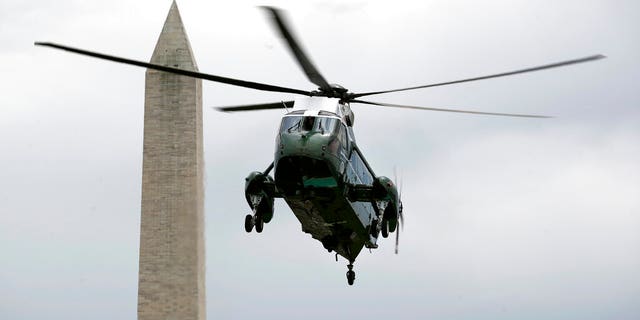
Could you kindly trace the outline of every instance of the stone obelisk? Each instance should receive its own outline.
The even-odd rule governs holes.
[[[148,69],[146,73],[145,98],[143,162],[138,300],[138,320],[157,319],[205,320],[205,292],[203,190],[202,86],[201,80]],[[189,70],[197,71],[197,67],[177,6],[174,0],[151,59],[151,63]]]

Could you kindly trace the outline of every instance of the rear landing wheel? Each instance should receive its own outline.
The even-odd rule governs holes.
[[[245,231],[249,234],[252,230],[254,226],[253,216],[249,214],[245,216],[245,224],[244,222]]]
[[[348,282],[349,285],[353,285],[353,284],[355,280],[355,273],[353,270],[353,264],[351,260],[348,266],[347,264],[348,270],[346,274]]]
[[[348,283],[349,285],[353,285],[355,280],[355,272],[353,270],[349,270],[346,275],[347,277]]]

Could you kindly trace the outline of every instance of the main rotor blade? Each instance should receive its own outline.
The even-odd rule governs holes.
[[[353,94],[353,98],[355,98],[372,95],[410,90],[433,87],[468,82],[514,75],[524,73],[543,70],[575,64],[593,61],[605,58],[607,57],[606,56],[599,54],[577,59],[565,61],[539,66],[518,70],[490,75],[471,78],[460,80],[424,85],[390,90],[388,90]]]
[[[486,115],[504,116],[517,117],[540,118],[552,118],[551,116],[537,115],[518,114],[504,113],[486,112],[463,110],[453,109],[437,108],[425,107],[402,105],[385,103],[381,103],[359,100],[351,100],[350,103],[357,103],[373,105],[380,106],[400,108],[421,110],[438,111],[473,114]]]
[[[291,51],[296,58],[299,64],[311,82],[319,86],[324,91],[330,92],[331,88],[329,84],[326,80],[320,73],[303,50],[291,31],[294,30],[290,26],[281,10],[273,7],[263,6],[263,8],[271,14],[272,22],[280,32],[281,36],[285,39]]]
[[[221,107],[215,107],[216,110],[224,112],[252,111],[259,110],[275,109],[292,108],[294,104],[294,101],[284,101],[280,102],[261,104],[243,105],[239,106]]]
[[[35,46],[44,46],[67,51],[79,54],[116,62],[126,64],[133,65],[180,75],[212,81],[237,86],[259,90],[277,92],[298,94],[310,96],[311,92],[302,90],[266,84],[241,80],[219,76],[165,66],[134,60],[98,53],[48,42],[35,42]]]

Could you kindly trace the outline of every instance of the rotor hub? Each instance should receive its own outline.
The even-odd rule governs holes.
[[[345,100],[349,100],[353,95],[353,93],[349,93],[349,90],[338,84],[330,84],[330,91],[322,88],[318,88],[318,90],[312,92],[312,96],[323,96],[331,98],[339,98]]]

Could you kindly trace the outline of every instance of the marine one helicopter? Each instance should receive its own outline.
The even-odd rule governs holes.
[[[245,180],[245,197],[253,213],[244,217],[245,232],[262,232],[265,223],[269,223],[273,218],[274,198],[283,198],[301,223],[302,230],[321,242],[325,249],[348,260],[347,282],[350,286],[355,282],[353,263],[363,248],[376,248],[379,235],[385,238],[394,231],[397,252],[400,228],[403,222],[403,207],[398,188],[391,179],[375,174],[356,142],[353,129],[354,114],[349,105],[356,104],[500,116],[543,118],[548,116],[473,111],[401,105],[368,101],[359,99],[366,96],[447,85],[506,76],[576,64],[601,59],[604,55],[596,55],[498,74],[390,90],[355,93],[339,85],[329,83],[316,68],[295,37],[282,11],[272,7],[263,7],[300,66],[312,83],[318,86],[317,90],[309,91],[235,79],[117,57],[56,44],[36,42],[35,45],[51,47],[98,58],[231,85],[266,91],[298,94],[307,97],[301,100],[216,108],[225,112],[234,112],[273,109],[284,109],[288,112],[283,116],[276,139],[274,161],[263,171],[252,172]],[[269,176],[273,169],[275,176]]]

